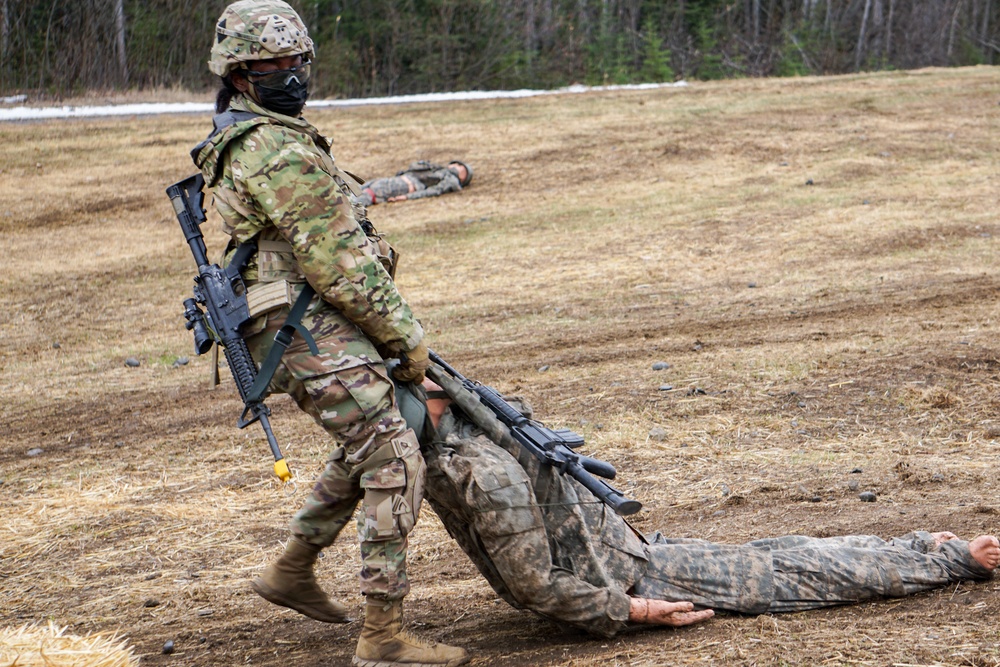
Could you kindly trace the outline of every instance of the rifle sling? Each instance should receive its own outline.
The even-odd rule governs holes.
[[[293,305],[284,324],[275,335],[273,344],[261,365],[254,383],[247,395],[245,400],[246,404],[261,401],[285,351],[292,341],[295,332],[298,331],[306,341],[311,352],[316,356],[320,353],[311,334],[301,323],[302,318],[315,293],[314,289],[307,283]]]
[[[232,276],[241,274],[250,258],[257,250],[257,242],[254,238],[239,245],[230,262],[226,268],[226,272]]]

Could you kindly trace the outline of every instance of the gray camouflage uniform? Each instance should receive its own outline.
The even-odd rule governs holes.
[[[360,195],[352,197],[353,201],[369,206],[387,201],[389,198],[405,195],[410,200],[436,196],[449,192],[462,190],[462,185],[456,173],[445,166],[436,165],[426,161],[419,161],[409,165],[407,169],[397,173],[396,176],[374,179],[364,183]]]
[[[849,536],[824,539],[794,536],[758,540],[742,545],[717,544],[695,539],[668,539],[657,533],[644,537],[577,483],[540,464],[530,453],[523,451],[478,399],[433,366],[428,373],[455,401],[427,445],[427,431],[422,439],[428,474],[425,495],[448,530],[501,597],[512,605],[602,636],[612,636],[627,625],[630,596],[671,601],[692,601],[696,607],[752,614],[795,611],[862,601],[884,596],[899,597],[962,580],[987,578],[990,573],[972,559],[966,541],[950,540],[937,548],[930,533],[917,532],[887,541],[871,536]]]

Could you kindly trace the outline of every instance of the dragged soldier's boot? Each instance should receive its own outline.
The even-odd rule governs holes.
[[[250,584],[254,591],[263,598],[277,605],[287,607],[316,620],[328,623],[344,623],[352,621],[346,607],[328,598],[315,579],[313,568],[322,548],[306,543],[294,535],[287,543],[285,551],[279,559],[273,563],[257,578]]]
[[[353,662],[357,667],[456,667],[467,663],[471,658],[464,649],[443,644],[424,641],[402,629],[402,602],[398,600],[390,602],[368,598],[365,609],[365,622],[359,640]]]

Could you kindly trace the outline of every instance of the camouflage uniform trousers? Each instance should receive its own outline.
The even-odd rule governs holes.
[[[671,601],[689,600],[700,608],[712,608],[744,613],[790,612],[858,602],[881,597],[901,597],[961,580],[987,578],[989,573],[971,558],[967,541],[950,540],[937,547],[930,533],[919,531],[886,541],[874,536],[849,536],[825,538],[790,536],[757,540],[743,545],[726,545],[691,539],[670,539],[656,533],[650,540],[648,569],[632,590],[632,595]]]
[[[360,330],[331,307],[323,305],[317,311],[312,308],[302,322],[313,335],[320,354],[313,355],[301,335],[296,334],[272,380],[270,390],[286,392],[337,441],[304,506],[292,517],[291,532],[308,543],[324,548],[331,544],[353,515],[360,501],[362,508],[357,520],[362,565],[360,573],[361,593],[389,601],[403,598],[410,590],[406,570],[407,535],[413,527],[423,498],[425,467],[414,432],[407,427],[396,406],[393,388],[379,354]],[[267,315],[266,328],[246,340],[252,354],[259,363],[264,357],[288,312],[286,308]]]
[[[423,190],[426,186],[417,178],[413,177],[395,176],[375,179],[364,184],[361,193],[356,199],[367,206],[386,202],[389,198],[409,194],[419,190]]]

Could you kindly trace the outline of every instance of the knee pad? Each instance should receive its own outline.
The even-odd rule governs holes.
[[[398,539],[407,535],[415,524],[423,497],[425,473],[425,464],[418,450],[402,458],[394,459],[364,473],[360,479],[360,485],[364,492],[363,514],[359,519],[359,536],[362,541],[382,541]]]

